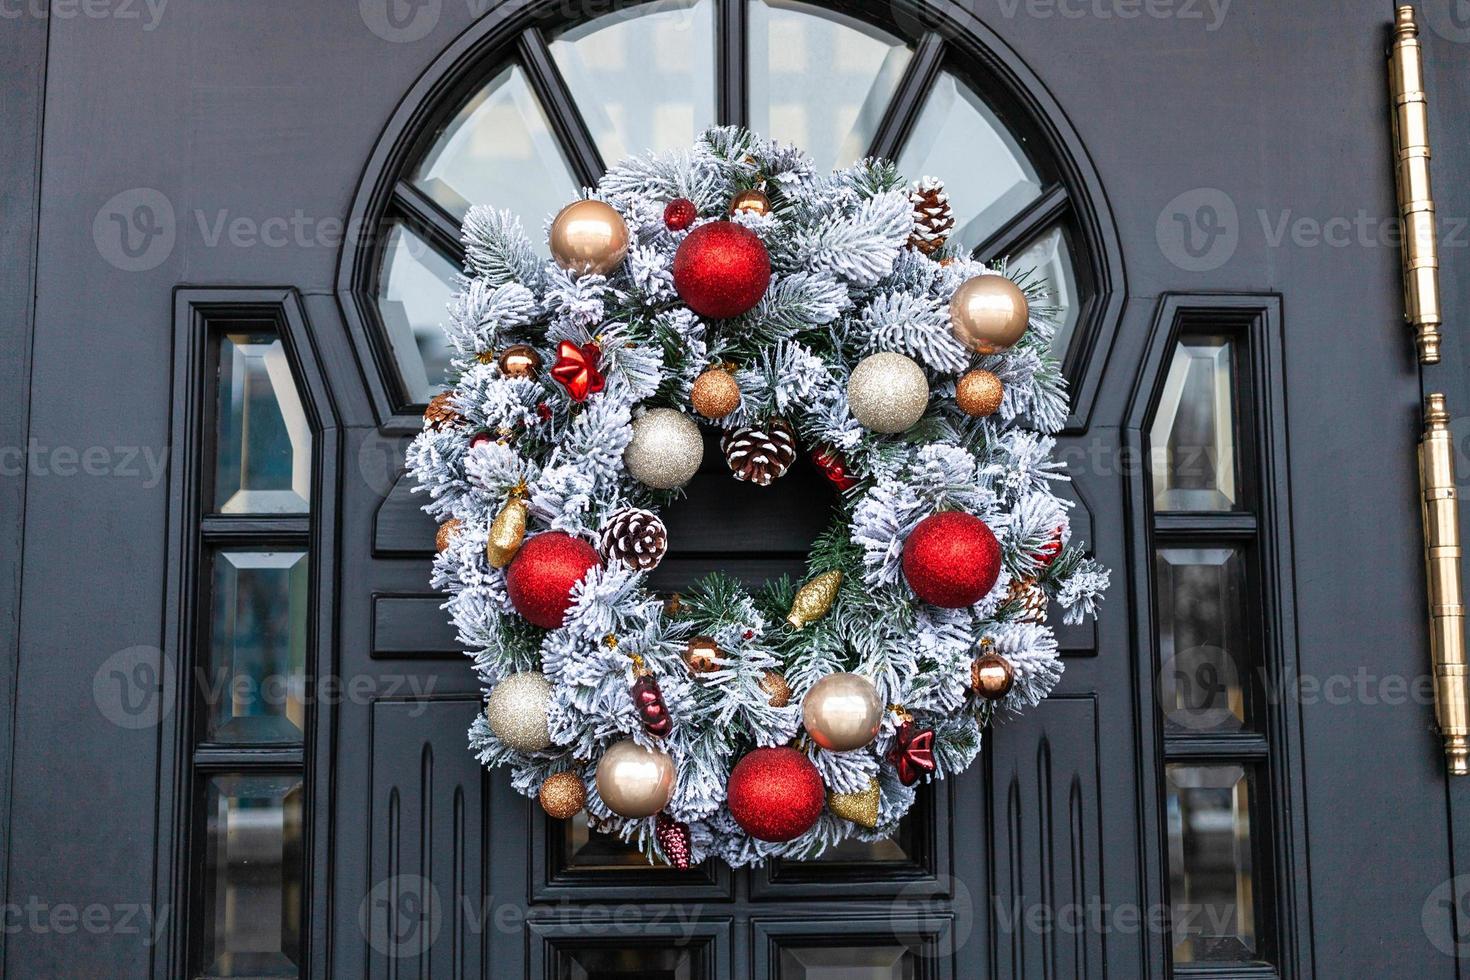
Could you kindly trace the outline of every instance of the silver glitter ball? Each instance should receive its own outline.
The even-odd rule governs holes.
[[[548,726],[548,708],[552,692],[551,682],[540,672],[528,671],[510,675],[494,687],[487,701],[485,712],[490,728],[497,738],[511,748],[523,752],[534,752],[549,748],[552,744]]]
[[[671,489],[687,483],[699,468],[703,453],[703,441],[698,425],[684,413],[671,408],[653,408],[632,422],[632,438],[624,453],[624,462],[630,474],[644,484],[655,489]]]
[[[929,398],[929,386],[922,368],[906,355],[890,352],[880,352],[865,357],[853,370],[846,390],[852,415],[869,430],[879,433],[897,433],[908,429],[924,414]]]

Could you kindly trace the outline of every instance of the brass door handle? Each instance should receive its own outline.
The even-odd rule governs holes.
[[[1398,7],[1389,53],[1392,125],[1398,205],[1401,224],[1401,252],[1404,280],[1405,319],[1414,329],[1420,364],[1437,364],[1440,360],[1441,311],[1438,274],[1439,266],[1435,212],[1430,176],[1430,149],[1421,46],[1414,10],[1410,5]]]
[[[1424,400],[1424,429],[1419,454],[1428,596],[1431,658],[1433,670],[1436,714],[1450,775],[1470,775],[1470,667],[1467,658],[1461,560],[1462,556],[1453,441],[1445,396],[1435,392]]]

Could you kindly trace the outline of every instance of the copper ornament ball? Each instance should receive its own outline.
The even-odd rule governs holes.
[[[625,257],[629,246],[629,231],[621,215],[610,205],[598,200],[580,200],[567,205],[553,219],[549,237],[550,252],[559,266],[575,274],[608,274],[619,266]]]
[[[955,337],[970,350],[986,355],[999,353],[1012,347],[1025,333],[1029,319],[1029,305],[1023,291],[1008,278],[995,274],[983,274],[968,279],[956,290],[950,305],[951,327]]]
[[[762,691],[767,695],[769,707],[780,708],[786,707],[790,703],[792,691],[786,678],[781,672],[774,670],[766,670],[763,675],[760,684]]]
[[[498,364],[503,374],[508,377],[533,379],[538,375],[542,365],[542,359],[532,346],[524,344],[516,344],[508,347],[499,355]]]
[[[712,420],[724,418],[740,406],[741,390],[735,377],[728,371],[722,368],[710,368],[699,375],[693,384],[691,394],[691,405],[700,415]]]
[[[705,635],[692,637],[687,643],[683,658],[689,670],[696,674],[710,673],[719,669],[718,659],[724,654],[713,637]]]
[[[851,673],[834,673],[821,678],[807,693],[802,706],[803,724],[811,738],[821,747],[830,751],[849,751],[868,745],[877,736],[882,716],[882,704],[873,683],[866,677]]]
[[[738,193],[732,198],[729,208],[729,214],[734,215],[740,213],[745,213],[763,216],[770,213],[771,207],[768,197],[758,189],[750,189]]]
[[[988,370],[978,369],[967,373],[960,378],[956,386],[956,404],[967,414],[974,417],[987,417],[995,413],[1001,406],[1004,395],[1004,384],[998,376]]]
[[[454,538],[461,531],[462,523],[458,518],[450,518],[440,525],[436,533],[436,551],[441,553],[448,549]]]
[[[973,660],[971,671],[971,687],[977,695],[988,700],[997,700],[1006,696],[1014,685],[1014,668],[1006,659],[992,652],[988,652]]]
[[[673,795],[676,773],[672,758],[666,753],[645,748],[630,740],[615,742],[606,750],[598,764],[595,782],[600,797],[613,812],[625,818],[640,818],[650,816],[664,809]]]
[[[586,787],[581,777],[572,771],[562,771],[552,775],[545,780],[539,789],[538,796],[540,804],[546,813],[553,818],[561,820],[570,819],[584,808],[586,797]]]

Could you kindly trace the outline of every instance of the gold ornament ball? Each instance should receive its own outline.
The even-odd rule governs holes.
[[[763,216],[770,213],[771,207],[768,197],[761,190],[751,189],[736,194],[732,200],[729,209],[730,214],[746,213]]]
[[[803,723],[808,733],[819,746],[830,751],[849,751],[868,745],[877,735],[882,716],[882,706],[875,687],[867,677],[851,673],[834,673],[821,678],[806,695],[802,704]]]
[[[969,349],[981,354],[996,354],[1008,349],[1021,339],[1027,328],[1029,317],[1029,306],[1023,291],[1008,278],[995,274],[984,274],[967,279],[956,291],[950,305],[951,328],[956,338]]]
[[[988,370],[978,369],[967,373],[960,378],[956,386],[956,401],[961,410],[973,417],[986,417],[995,413],[1001,405],[1004,394],[1004,384],[998,376]]]
[[[719,668],[718,658],[722,656],[723,652],[712,637],[705,635],[692,637],[687,643],[683,658],[689,670],[696,674],[711,673]]]
[[[439,526],[436,533],[436,551],[441,553],[448,549],[454,539],[462,528],[462,522],[456,518],[450,518]]]
[[[530,345],[516,344],[508,347],[499,355],[498,364],[503,374],[508,377],[533,379],[538,375],[542,365],[542,358]]]
[[[549,243],[553,258],[560,267],[576,274],[608,274],[624,260],[629,246],[629,231],[621,215],[607,203],[594,200],[580,200],[567,205],[555,216],[550,230]]]
[[[498,739],[512,749],[523,752],[535,752],[549,748],[552,744],[548,726],[548,708],[552,692],[552,684],[544,675],[534,670],[510,675],[494,687],[488,699],[485,712],[490,728]]]
[[[675,768],[672,758],[666,753],[644,748],[630,739],[614,743],[606,750],[597,768],[596,783],[599,796],[613,812],[626,818],[640,818],[650,816],[664,809],[672,796],[675,783]]]
[[[698,425],[684,413],[671,408],[654,408],[632,421],[632,438],[624,453],[624,461],[630,475],[653,489],[672,489],[688,482],[694,475],[702,461],[704,444]]]
[[[1006,696],[1014,685],[1014,668],[1006,659],[992,652],[988,652],[973,660],[971,672],[971,687],[977,695],[988,700],[998,700]]]
[[[792,692],[788,682],[783,674],[775,670],[766,670],[763,675],[760,684],[761,689],[768,697],[768,705],[774,708],[782,708],[787,706],[790,702]]]
[[[734,376],[724,368],[710,368],[699,375],[692,386],[691,404],[699,414],[712,420],[721,419],[733,412],[740,404],[741,390]]]
[[[849,406],[854,417],[869,430],[879,433],[898,433],[910,428],[923,414],[928,403],[929,386],[922,368],[910,358],[902,354],[890,352],[879,352],[864,358],[853,370],[847,388]]]
[[[864,790],[850,793],[840,793],[828,792],[828,808],[834,815],[870,830],[878,826],[880,795],[879,784],[876,778],[870,777],[868,783]]]
[[[562,771],[547,778],[542,784],[538,793],[539,802],[547,814],[556,819],[562,820],[569,819],[582,810],[585,804],[586,792],[585,784],[580,776],[570,771]]]

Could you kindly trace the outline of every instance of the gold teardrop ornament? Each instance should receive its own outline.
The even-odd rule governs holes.
[[[515,495],[506,504],[497,515],[491,525],[486,547],[487,558],[492,567],[503,568],[511,562],[524,540],[528,519],[528,509],[525,500]]]
[[[842,571],[834,570],[822,574],[810,580],[801,587],[794,598],[787,620],[788,624],[794,629],[800,630],[806,625],[822,618],[829,612],[836,599],[842,579]]]

